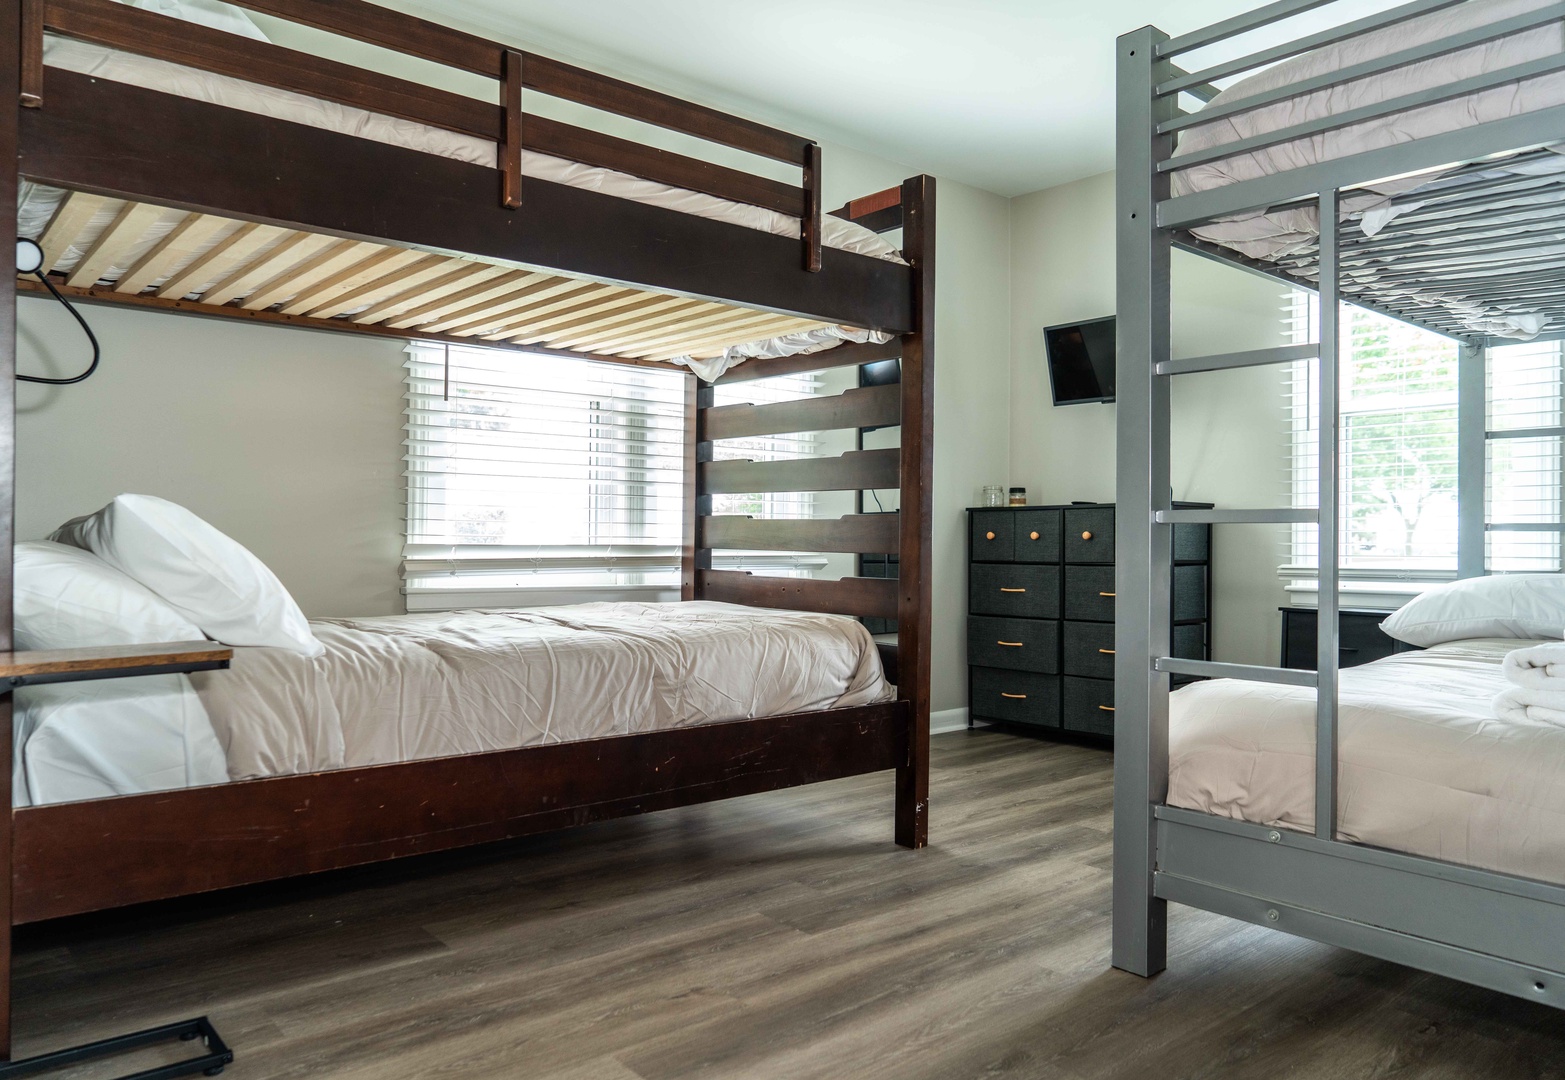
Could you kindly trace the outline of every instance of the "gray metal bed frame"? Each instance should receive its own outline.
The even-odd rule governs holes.
[[[1178,105],[1182,93],[1206,103],[1217,93],[1211,82],[1445,7],[1456,0],[1420,0],[1190,74],[1173,64],[1178,56],[1325,5],[1332,0],[1282,0],[1175,39],[1150,26],[1118,39],[1117,226],[1118,302],[1116,719],[1113,965],[1146,977],[1166,967],[1167,903],[1177,902],[1565,1008],[1565,887],[1343,841],[1336,838],[1338,703],[1338,301],[1343,298],[1460,340],[1458,442],[1459,577],[1484,574],[1486,532],[1507,529],[1560,532],[1562,524],[1486,523],[1484,504],[1486,439],[1505,435],[1485,431],[1486,339],[1442,314],[1410,309],[1395,296],[1338,280],[1342,268],[1395,263],[1397,275],[1487,295],[1503,308],[1514,289],[1532,309],[1565,318],[1565,250],[1527,239],[1535,223],[1509,221],[1504,202],[1526,192],[1559,201],[1539,215],[1558,229],[1565,210],[1565,175],[1544,180],[1479,176],[1489,155],[1534,153],[1565,138],[1564,105],[1171,199],[1170,174],[1204,157],[1172,158],[1176,132],[1194,122]],[[1170,382],[1179,375],[1319,356],[1320,378],[1319,509],[1175,510],[1170,489]],[[1320,533],[1318,673],[1171,658],[1171,526],[1178,523],[1315,523]],[[1316,687],[1315,834],[1275,829],[1168,806],[1169,675],[1177,673]],[[1170,357],[1170,254],[1178,246],[1306,287],[1296,274],[1319,269],[1320,323],[1316,344],[1172,361]],[[1197,240],[1184,230],[1229,213],[1312,202],[1321,209],[1319,245],[1277,264],[1262,264]],[[1468,161],[1427,209],[1371,238],[1343,240],[1337,214],[1343,191],[1372,181]],[[1373,62],[1375,71],[1453,51],[1522,28],[1565,19],[1565,3]],[[1454,96],[1449,86],[1245,142],[1245,148],[1289,139]],[[1371,72],[1364,64],[1220,107],[1225,113],[1254,107]],[[1460,83],[1462,94],[1565,68],[1563,55]],[[1504,274],[1472,261],[1472,251],[1515,251]],[[1432,215],[1461,233],[1419,241]],[[1524,434],[1565,435],[1552,427]]]

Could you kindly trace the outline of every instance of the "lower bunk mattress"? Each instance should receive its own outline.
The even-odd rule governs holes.
[[[604,603],[537,609],[467,611],[311,622],[326,654],[312,659],[281,648],[236,647],[231,669],[190,675],[202,707],[150,725],[135,704],[172,676],[29,688],[18,692],[15,786],[18,805],[60,802],[179,787],[526,747],[797,712],[861,706],[892,699],[873,640],[861,623],[851,618],[704,602],[668,604]],[[118,687],[111,697],[87,689]]]
[[[1565,883],[1565,727],[1537,721],[1496,719],[1490,701],[1507,686],[1500,667],[1505,653],[1535,643],[1503,638],[1444,643],[1426,651],[1404,653],[1340,672],[1338,836],[1344,840],[1547,881]],[[1190,685],[1171,695],[1169,804],[1255,824],[1308,832],[1314,829],[1314,689],[1217,680]]]

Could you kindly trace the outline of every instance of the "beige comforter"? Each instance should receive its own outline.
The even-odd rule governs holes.
[[[226,754],[232,780],[514,748],[786,713],[863,705],[893,698],[870,635],[858,621],[843,617],[695,602],[674,604],[605,603],[525,610],[453,612],[311,623],[327,654],[313,661],[279,648],[237,648],[231,670],[192,676]]]
[[[1529,641],[1486,639],[1447,643],[1422,652],[1405,653],[1341,672],[1339,818],[1342,839],[1555,882],[1565,882],[1565,727],[1534,721],[1501,721],[1491,713],[1491,698],[1506,685],[1499,666],[1506,652],[1533,644]],[[1259,824],[1308,831],[1313,829],[1314,689],[1217,680],[1190,685],[1171,696],[1169,804]]]

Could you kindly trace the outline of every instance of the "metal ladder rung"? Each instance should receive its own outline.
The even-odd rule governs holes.
[[[1558,533],[1565,532],[1565,523],[1555,522],[1513,522],[1509,523],[1491,522],[1485,524],[1485,532],[1519,532]]]
[[[1227,678],[1245,681],[1314,687],[1318,685],[1317,672],[1306,670],[1215,662],[1171,657],[1159,657],[1154,662],[1154,670],[1174,674],[1182,674],[1215,678]]]
[[[1164,361],[1156,365],[1156,373],[1161,376],[1169,376],[1247,367],[1278,364],[1318,358],[1319,349],[1317,343],[1304,344]]]
[[[1265,524],[1318,523],[1318,510],[1313,508],[1280,509],[1188,509],[1155,511],[1154,521],[1159,524]]]

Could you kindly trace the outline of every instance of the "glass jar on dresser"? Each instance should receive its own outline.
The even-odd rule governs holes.
[[[1115,509],[1112,504],[1076,503],[1065,505],[969,509],[969,587],[968,644],[970,720],[1111,739],[1114,716]],[[1211,533],[1209,525],[1178,525],[1173,536],[1173,654],[1183,658],[1210,659]],[[1178,503],[1181,509],[1205,504]]]

